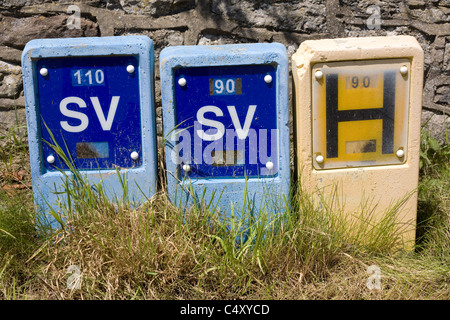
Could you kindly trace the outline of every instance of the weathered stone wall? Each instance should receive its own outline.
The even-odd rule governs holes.
[[[104,36],[115,36],[135,34],[143,34],[153,39],[155,45],[157,129],[160,135],[162,129],[158,56],[163,47],[174,45],[199,45],[262,42],[280,42],[286,45],[289,55],[295,52],[301,42],[308,39],[384,35],[411,35],[417,38],[425,52],[424,88],[423,105],[425,112],[424,121],[434,114],[433,121],[429,121],[437,131],[445,132],[443,122],[450,126],[450,119],[442,113],[450,114],[450,0],[312,0],[308,1],[268,0],[150,0],[142,1],[108,0],[55,1],[41,0],[0,0],[0,137],[13,127],[23,126],[25,122],[23,91],[20,62],[21,52],[28,41],[37,38]],[[72,24],[79,11],[79,25]]]

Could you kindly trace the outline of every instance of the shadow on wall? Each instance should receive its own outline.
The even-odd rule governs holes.
[[[294,33],[302,33],[306,34],[317,33],[325,33],[326,29],[326,8],[324,0],[302,1],[291,1],[283,0],[279,1],[269,0],[258,1],[242,0],[238,1],[234,0],[228,0],[224,1],[218,0],[207,1],[203,0],[198,3],[204,8],[200,11],[206,20],[210,16],[215,15],[222,19],[226,19],[237,23],[238,27],[236,31],[239,31],[250,38],[257,39],[261,37],[257,29],[253,34],[251,29],[260,28],[270,32],[282,32],[285,38],[285,42],[295,42],[299,39]],[[272,41],[271,36],[263,40]]]

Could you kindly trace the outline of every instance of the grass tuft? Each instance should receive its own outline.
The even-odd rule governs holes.
[[[180,210],[170,202],[166,192],[161,191],[138,207],[132,206],[127,196],[109,201],[100,183],[94,187],[73,167],[67,174],[64,193],[69,204],[54,209],[55,217],[60,218],[62,228],[57,232],[44,232],[36,228],[31,189],[0,189],[0,299],[449,299],[450,261],[449,175],[448,158],[443,157],[446,146],[436,149],[439,154],[428,157],[431,165],[422,168],[419,190],[419,222],[417,251],[408,253],[397,250],[400,240],[398,227],[393,223],[406,198],[394,204],[377,224],[373,225],[372,212],[375,205],[368,200],[362,202],[359,215],[352,222],[345,219],[343,213],[344,205],[335,201],[329,206],[324,201],[314,202],[311,194],[298,185],[290,203],[286,201],[275,209],[263,208],[258,216],[252,215],[252,202],[245,195],[243,208],[235,208],[230,219],[224,218],[212,202],[205,201],[202,194],[198,195],[192,207]],[[8,160],[0,168],[0,178],[23,169],[21,163]],[[371,275],[371,265],[380,269],[381,289],[369,289],[367,282]],[[11,147],[14,158],[27,158],[27,150]],[[58,156],[70,162],[63,149],[53,144]],[[118,170],[123,190],[127,195],[127,179]],[[70,286],[75,276],[79,281],[79,288]],[[2,178],[2,186],[9,185],[12,181]],[[29,183],[30,177],[26,176],[23,183]],[[336,187],[334,199],[339,199]],[[429,153],[424,145],[421,151]]]

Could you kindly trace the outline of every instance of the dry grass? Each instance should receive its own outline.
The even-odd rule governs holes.
[[[422,179],[419,200],[419,217],[421,236],[416,251],[407,253],[393,249],[400,240],[392,222],[395,217],[395,209],[382,225],[369,234],[365,228],[355,233],[340,217],[338,208],[318,207],[313,205],[307,192],[299,190],[290,208],[269,223],[264,215],[246,230],[238,223],[233,227],[221,220],[216,212],[194,209],[184,213],[171,204],[166,193],[162,192],[140,207],[132,208],[126,203],[114,205],[101,196],[94,199],[83,198],[83,192],[76,194],[78,201],[67,214],[65,227],[50,237],[37,237],[30,189],[0,189],[0,299],[357,299],[450,299],[450,216],[448,193],[450,169],[445,166],[435,174]],[[14,173],[23,170],[30,172],[27,163],[10,161],[9,157],[0,162],[0,177],[2,186],[13,183]],[[367,268],[374,265],[380,269],[380,289],[371,289],[366,285],[371,275]],[[69,289],[68,280],[75,275],[71,270],[80,270],[80,288]],[[237,244],[236,240],[245,231],[248,242]],[[22,159],[27,159],[27,153],[21,149],[13,151]],[[25,184],[31,181],[27,173],[21,181]]]

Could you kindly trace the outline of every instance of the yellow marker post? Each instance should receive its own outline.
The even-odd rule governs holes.
[[[365,203],[370,203],[373,208],[367,208],[373,215],[375,223],[380,220],[389,208],[409,195],[408,199],[398,213],[397,221],[406,249],[414,244],[416,220],[420,138],[420,122],[422,101],[423,51],[415,38],[407,36],[383,37],[313,40],[303,42],[292,58],[296,103],[295,108],[297,168],[302,187],[314,194],[316,200],[337,201],[343,204],[346,217],[357,219]],[[338,200],[332,190],[338,190]]]

